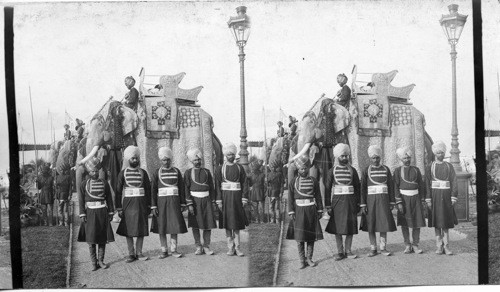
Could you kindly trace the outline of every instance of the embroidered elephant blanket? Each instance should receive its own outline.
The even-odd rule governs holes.
[[[389,101],[387,96],[371,95],[357,95],[358,123],[358,134],[364,136],[370,136],[374,137],[379,136],[391,136],[390,113]]]

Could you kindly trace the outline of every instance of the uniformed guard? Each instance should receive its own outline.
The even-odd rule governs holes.
[[[193,165],[193,167],[187,170],[184,175],[184,179],[186,202],[189,210],[188,221],[188,227],[191,227],[196,246],[195,256],[205,254],[212,255],[215,253],[210,249],[211,237],[211,229],[217,228],[214,215],[216,207],[216,194],[211,173],[208,169],[202,167],[202,153],[197,149],[192,149],[187,152],[187,156]],[[200,229],[203,230],[203,243],[201,242],[200,233]]]
[[[418,167],[410,166],[412,153],[407,147],[403,147],[396,150],[397,157],[402,161],[403,165],[396,168],[393,175],[395,197],[398,209],[397,224],[402,230],[405,246],[404,254],[408,254],[414,252],[420,255],[423,251],[419,248],[420,228],[426,225],[424,216],[425,200],[425,185]],[[410,237],[409,228],[412,228],[412,238],[413,242],[410,241]]]
[[[51,172],[50,164],[46,163],[42,165],[41,175],[38,175],[37,180],[37,186],[40,191],[39,194],[39,201],[42,207],[42,219],[47,226],[53,226],[53,215],[54,193],[54,178]]]
[[[115,240],[110,222],[114,216],[113,203],[110,188],[107,182],[103,179],[99,179],[99,171],[101,164],[98,158],[93,157],[84,165],[89,173],[90,178],[81,183],[79,197],[79,216],[82,220],[78,236],[78,242],[87,242],[89,246],[90,256],[92,264],[92,272],[100,268],[106,269],[110,266],[104,262],[105,248],[107,243]],[[96,257],[96,244],[98,247],[98,257]]]
[[[244,256],[244,254],[240,249],[240,230],[245,229],[245,226],[248,226],[248,220],[245,214],[244,207],[248,202],[248,187],[246,179],[246,173],[242,165],[235,163],[236,147],[233,143],[228,143],[223,148],[223,153],[227,159],[222,166],[217,167],[215,173],[215,183],[217,194],[217,203],[223,214],[223,226],[226,230],[226,235],[228,250],[227,255],[231,256],[236,254],[238,256]]]
[[[380,232],[380,252],[384,255],[389,256],[392,254],[386,249],[387,241],[387,232],[391,232],[396,231],[396,227],[392,213],[395,203],[394,191],[393,190],[394,186],[391,173],[388,167],[380,163],[382,154],[382,150],[379,146],[371,145],[368,149],[368,154],[371,159],[371,164],[363,171],[361,185],[361,206],[363,214],[366,220],[363,220],[365,224],[362,224],[361,229],[369,233],[370,245],[370,252],[367,256],[371,257],[377,255],[377,247],[376,232]]]
[[[182,257],[182,253],[177,252],[178,240],[178,234],[187,233],[186,225],[182,213],[186,206],[184,182],[180,170],[172,166],[172,159],[173,157],[171,149],[167,147],[161,147],[158,151],[158,155],[161,162],[162,166],[153,173],[152,178],[152,201],[151,206],[153,213],[152,226],[151,231],[159,234],[162,253],[160,254],[159,258],[162,259],[168,256],[166,235],[170,233],[170,244],[171,254],[176,258]]]
[[[299,173],[289,182],[289,196],[288,201],[289,215],[292,220],[290,224],[293,224],[293,230],[288,230],[293,232],[293,236],[287,232],[287,239],[293,239],[297,241],[298,250],[300,262],[300,269],[310,266],[314,267],[318,264],[312,260],[314,249],[314,245],[315,241],[323,239],[321,228],[319,221],[323,211],[322,200],[318,181],[315,178],[308,175],[310,166],[309,155],[305,154],[294,160]],[[305,250],[305,243],[307,243],[307,257]]]
[[[115,205],[121,219],[116,233],[126,237],[129,255],[126,260],[127,264],[138,259],[147,261],[148,257],[143,255],[142,251],[144,236],[149,236],[148,223],[148,215],[150,214],[151,192],[150,180],[146,171],[140,167],[140,151],[138,147],[134,146],[129,146],[124,150],[123,170],[119,173],[117,184]],[[137,237],[135,251],[133,237]]]
[[[436,253],[439,254],[445,253],[452,256],[453,252],[449,248],[449,228],[453,228],[458,223],[454,209],[454,206],[458,199],[457,198],[458,191],[455,171],[452,164],[443,161],[446,151],[446,146],[442,141],[438,141],[432,145],[432,150],[435,155],[435,160],[426,169],[426,182],[427,188],[426,201],[430,210],[430,214],[427,226],[435,228],[436,243],[437,247]]]
[[[331,212],[329,221],[325,229],[326,232],[335,234],[337,248],[338,254],[334,257],[337,261],[346,258],[350,258],[354,259],[358,256],[353,254],[351,250],[353,235],[358,233],[357,217],[360,207],[360,183],[358,173],[349,163],[350,149],[347,144],[339,143],[334,148],[333,153],[338,162],[327,174],[325,189],[325,201],[326,209]],[[345,235],[345,250],[342,236]]]
[[[276,218],[280,223],[281,217],[280,211],[281,199],[283,191],[283,176],[279,161],[273,161],[270,166],[271,171],[269,174],[268,182],[270,189],[269,195],[270,197],[270,202],[271,222],[276,224]]]

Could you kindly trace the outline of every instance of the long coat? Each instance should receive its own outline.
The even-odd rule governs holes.
[[[86,214],[87,222],[82,222],[80,226],[78,237],[78,242],[86,242],[92,244],[103,244],[114,241],[114,237],[112,228],[108,219],[114,212],[113,203],[110,188],[106,180],[100,179],[95,180],[91,179],[87,179],[80,185],[79,202],[79,209],[80,217]]]
[[[293,180],[289,184],[289,195],[288,202],[289,214],[295,214],[295,222],[291,221],[289,227],[293,224],[293,237],[287,235],[287,239],[294,239],[297,241],[302,241],[309,242],[323,239],[323,235],[321,229],[319,211],[323,210],[321,195],[318,181],[313,177],[309,177],[303,178],[299,176],[295,176]]]
[[[152,197],[151,208],[158,208],[158,217],[153,217],[151,231],[160,234],[177,234],[186,233],[187,230],[181,208],[186,205],[184,182],[181,173],[179,169],[173,167],[169,169],[160,168],[155,171],[152,176]],[[177,190],[177,195],[161,195],[159,190],[164,188],[171,188]]]
[[[326,232],[334,234],[347,235],[358,234],[357,219],[357,215],[359,207],[361,194],[360,191],[360,181],[356,169],[349,165],[345,166],[338,165],[329,170],[327,175],[325,189],[325,204],[327,208],[330,207],[332,208],[330,219],[325,229]]]
[[[212,176],[209,169],[204,168],[193,168],[186,170],[184,177],[184,182],[187,206],[193,206],[195,215],[188,214],[188,227],[199,229],[212,229],[217,228],[215,220],[214,210],[212,206],[216,201],[216,194],[214,187]],[[196,192],[203,193],[207,192],[209,196],[203,197],[198,197],[193,195],[192,192]]]
[[[402,205],[404,213],[401,213],[398,209],[397,224],[399,226],[403,226],[411,228],[417,228],[424,227],[426,224],[424,216],[424,208],[422,204],[425,200],[425,184],[422,178],[419,168],[412,166],[400,166],[395,169],[393,176],[396,203]]]
[[[446,162],[438,163],[436,161],[426,167],[426,189],[427,187],[426,201],[431,201],[431,208],[429,216],[428,225],[430,227],[443,228],[452,228],[458,223],[454,209],[452,205],[452,200],[457,201],[458,190],[457,185],[456,175],[452,164]]]
[[[394,186],[389,168],[385,165],[381,165],[377,167],[370,165],[362,172],[361,191],[361,202],[360,206],[366,206],[368,213],[361,219],[367,224],[361,224],[361,230],[369,232],[391,232],[397,230],[395,223],[390,207],[395,205]],[[381,191],[377,190],[369,193],[369,187],[377,189],[378,188],[385,189]]]
[[[248,189],[246,173],[243,167],[237,163],[229,165],[225,162],[222,166],[218,166],[215,171],[215,186],[217,193],[217,202],[222,203],[223,223],[223,228],[230,230],[239,230],[244,229],[249,223],[243,207],[243,202],[248,202]],[[228,190],[223,190],[223,183],[239,183],[240,189]]]
[[[149,176],[145,170],[141,168],[126,168],[119,173],[116,191],[115,205],[118,211],[122,210],[123,205],[123,217],[119,224],[116,234],[129,237],[140,237],[149,235],[148,222],[148,217],[150,213],[151,197],[151,189]],[[124,190],[126,193],[126,188],[139,190],[138,194],[143,192],[143,195],[135,196],[124,196]]]

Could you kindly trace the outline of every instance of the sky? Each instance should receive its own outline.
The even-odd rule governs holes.
[[[238,49],[227,25],[228,17],[236,15],[236,6],[245,5],[252,22],[252,31],[245,49],[246,118],[249,141],[263,140],[264,108],[267,137],[275,135],[280,107],[286,113],[300,118],[322,94],[333,97],[339,88],[336,79],[337,74],[344,73],[351,79],[351,70],[356,63],[359,72],[379,72],[400,71],[391,84],[395,86],[417,84],[410,97],[416,108],[425,115],[427,131],[435,141],[442,140],[450,147],[452,88],[450,46],[438,22],[442,14],[448,14],[448,4],[459,4],[459,13],[469,16],[458,45],[457,73],[458,126],[461,155],[470,156],[475,153],[475,130],[472,17],[471,1],[334,1],[200,2],[48,3],[14,4],[16,106],[19,114],[20,135],[25,143],[33,139],[29,102],[29,88],[32,96],[37,143],[51,143],[51,123],[55,129],[56,139],[62,139],[66,111],[74,118],[86,119],[96,113],[110,96],[120,101],[127,91],[123,83],[124,77],[131,75],[137,79],[141,68],[152,75],[187,73],[179,87],[186,89],[204,86],[198,97],[199,103],[213,117],[215,133],[223,143],[232,142],[239,146],[240,120],[240,85]],[[500,10],[498,0],[483,1],[485,95],[497,97],[496,72],[499,62],[498,35]],[[0,119],[0,135],[6,137],[6,119]],[[8,157],[0,157],[0,169],[8,167]],[[2,139],[0,146],[4,154],[8,148],[7,139]],[[5,89],[2,83],[0,98],[4,99]],[[0,106],[0,116],[4,116],[5,108]],[[496,98],[495,106],[500,107]]]

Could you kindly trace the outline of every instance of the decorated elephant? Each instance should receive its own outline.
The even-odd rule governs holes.
[[[412,163],[419,168],[421,172],[425,173],[425,166],[432,161],[432,140],[425,130],[425,116],[409,102],[407,98],[396,98],[379,94],[375,91],[365,94],[357,94],[355,89],[348,108],[348,109],[329,101],[323,94],[303,117],[299,124],[297,137],[290,149],[290,163],[303,154],[309,154],[310,158],[314,163],[312,174],[324,178],[324,174],[334,164],[333,153],[333,145],[325,145],[326,136],[333,137],[333,141],[339,140],[337,136],[342,135],[346,136],[351,150],[351,163],[359,173],[370,164],[370,161],[367,150],[370,145],[378,145],[383,149],[382,163],[388,166],[392,171],[400,164],[396,154],[396,149],[403,147],[408,147],[413,150]],[[325,105],[329,103],[335,114],[332,128],[325,127],[324,116],[322,112]],[[392,80],[396,71],[390,71],[391,78],[379,78],[385,73],[378,73],[373,75],[379,77],[373,80]],[[293,177],[295,169],[292,162],[288,170],[288,178]],[[409,94],[409,87],[402,87],[405,93]]]
[[[213,121],[211,116],[196,104],[196,98],[202,87],[191,90],[186,90],[176,87],[185,74],[181,73],[173,76],[165,75],[160,78],[160,86],[156,86],[154,92],[144,89],[141,74],[140,97],[135,111],[122,103],[111,98],[105,103],[89,123],[85,149],[78,154],[77,186],[81,182],[84,171],[84,163],[104,149],[108,152],[103,157],[103,165],[109,176],[110,185],[114,188],[116,184],[116,178],[122,167],[122,152],[128,145],[137,145],[141,151],[141,167],[145,169],[151,174],[162,165],[157,155],[159,147],[165,146],[170,147],[174,155],[172,163],[183,172],[191,166],[186,154],[189,149],[197,148],[202,152],[204,166],[212,171],[217,166],[222,163],[222,144],[213,132]]]

